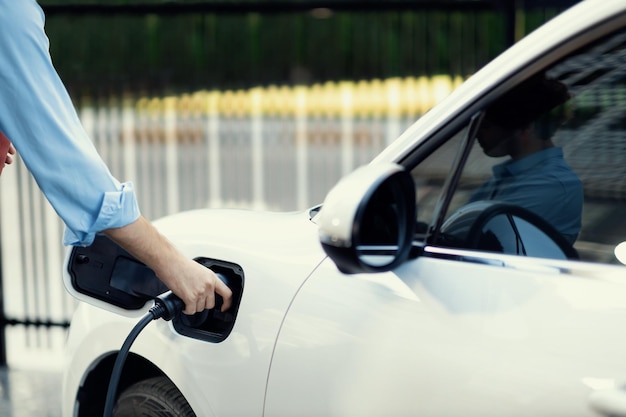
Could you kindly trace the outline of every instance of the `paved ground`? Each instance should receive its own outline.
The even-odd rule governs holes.
[[[0,417],[61,417],[60,403],[61,389],[61,373],[54,371],[42,371],[0,368]]]

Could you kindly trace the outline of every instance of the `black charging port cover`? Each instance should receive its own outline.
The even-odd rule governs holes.
[[[68,265],[68,271],[71,277],[72,287],[78,292],[129,311],[141,309],[156,296],[168,290],[166,286],[157,278],[153,271],[107,237],[99,234],[90,246],[72,248]]]

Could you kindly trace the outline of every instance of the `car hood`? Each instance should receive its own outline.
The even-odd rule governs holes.
[[[201,257],[237,264],[243,272],[244,282],[242,309],[252,314],[269,310],[284,312],[303,283],[326,257],[318,237],[318,227],[311,219],[308,212],[265,212],[235,209],[206,209],[181,213],[164,218],[154,223],[158,229],[166,236],[187,256],[191,258]]]
[[[236,263],[244,262],[247,257],[262,257],[267,260],[273,260],[279,264],[290,263],[295,260],[308,264],[319,263],[325,255],[319,242],[317,226],[311,219],[308,211],[296,212],[266,212],[237,209],[204,209],[184,212],[162,218],[154,222],[155,226],[176,245],[191,256],[217,257]]]

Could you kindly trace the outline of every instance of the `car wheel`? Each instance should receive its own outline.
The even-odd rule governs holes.
[[[182,394],[167,377],[156,377],[138,382],[132,385],[122,392],[117,402],[113,413],[114,417],[154,416],[165,417],[197,417]]]

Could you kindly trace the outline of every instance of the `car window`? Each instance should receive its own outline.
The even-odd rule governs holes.
[[[456,161],[468,138],[467,137],[468,126],[465,126],[449,140],[443,144],[422,161],[411,171],[416,187],[417,223],[417,232],[418,238],[425,238],[428,234],[428,230],[434,220],[434,217],[439,208],[438,205],[442,196],[443,190],[448,180]]]
[[[459,211],[469,212],[474,207],[483,207],[487,204],[509,204],[529,211],[550,225],[566,241],[573,246],[582,260],[609,263],[618,263],[614,253],[615,246],[626,240],[626,114],[626,33],[622,30],[529,77],[491,101],[481,112],[481,120],[469,154],[446,214],[447,224],[460,218]],[[431,221],[434,204],[422,204],[431,192],[441,191],[439,176],[452,166],[448,155],[459,151],[459,133],[447,146],[430,156],[436,158],[422,168],[423,172],[418,175],[418,210]],[[437,242],[444,245],[463,246],[459,243],[441,239]],[[447,161],[434,161],[443,155]]]

